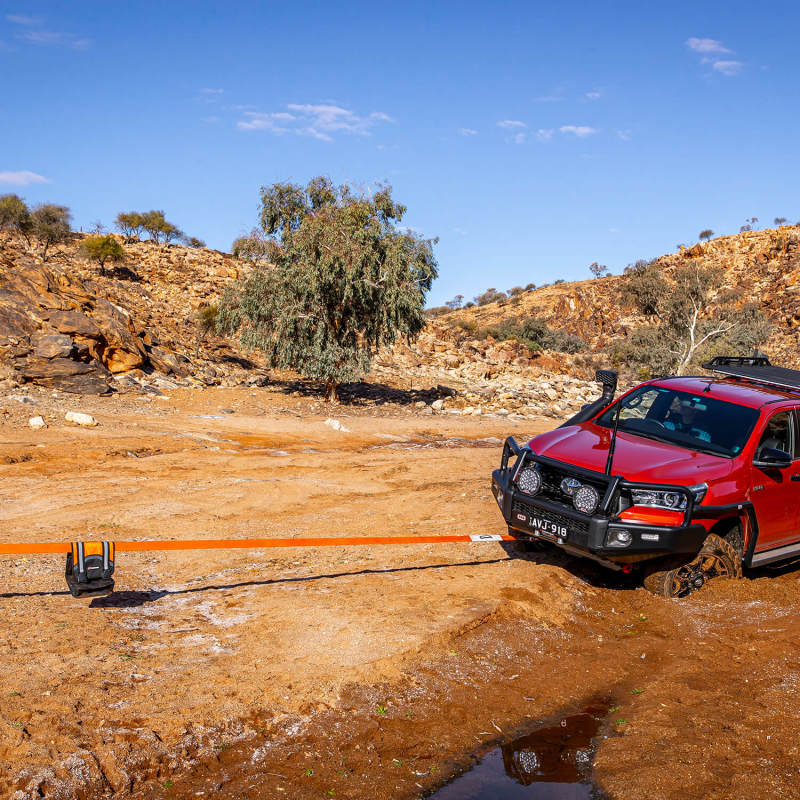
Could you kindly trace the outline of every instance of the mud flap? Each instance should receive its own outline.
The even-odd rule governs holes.
[[[71,551],[67,556],[65,574],[66,582],[71,594],[75,597],[87,597],[102,596],[112,593],[114,586],[113,574],[114,570],[114,542],[72,542]]]

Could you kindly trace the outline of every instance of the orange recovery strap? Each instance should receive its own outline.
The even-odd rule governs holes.
[[[340,546],[465,543],[516,541],[514,536],[497,534],[475,534],[471,535],[432,535],[365,537],[272,538],[242,539],[149,540],[145,541],[117,541],[109,544],[118,552],[195,550],[214,549],[249,549],[291,547],[317,547]],[[0,555],[25,555],[63,553],[72,554],[78,543],[64,542],[32,542],[28,543],[0,543]],[[101,545],[101,542],[85,542],[85,547]]]

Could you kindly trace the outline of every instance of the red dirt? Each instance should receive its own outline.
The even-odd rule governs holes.
[[[0,793],[17,798],[172,797],[417,798],[469,764],[471,752],[514,736],[528,721],[550,716],[597,695],[613,698],[612,735],[601,743],[596,760],[596,779],[612,799],[798,797],[800,653],[797,607],[800,570],[752,575],[741,581],[713,584],[684,601],[658,599],[586,564],[556,555],[528,557],[509,544],[456,544],[361,548],[120,554],[116,592],[110,599],[76,600],[65,593],[62,557],[3,557]],[[174,391],[169,400],[85,399],[77,405],[99,418],[99,428],[81,430],[55,421],[54,410],[77,402],[35,396],[51,428],[35,433],[24,424],[34,408],[11,408],[0,428],[2,541],[339,535],[346,536],[505,532],[488,486],[501,446],[484,438],[523,437],[549,425],[444,415],[422,416],[403,407],[329,409],[268,389]],[[338,432],[323,423],[331,415],[352,431]]]

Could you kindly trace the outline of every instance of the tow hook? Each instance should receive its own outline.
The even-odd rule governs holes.
[[[703,574],[698,572],[689,577],[689,584],[695,589],[701,589],[705,582],[705,578]]]

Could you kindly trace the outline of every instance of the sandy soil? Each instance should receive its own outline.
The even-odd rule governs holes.
[[[609,697],[614,706],[596,760],[596,779],[611,798],[733,798],[800,797],[800,725],[795,714],[800,696],[800,570],[754,573],[742,581],[713,584],[685,601],[661,600],[592,566],[553,554],[524,555],[512,544],[454,544],[121,554],[117,559],[117,590],[112,597],[78,601],[66,593],[61,556],[3,557],[0,591],[0,794],[17,798],[171,797],[416,798],[470,764],[473,753],[515,735],[527,722],[576,708],[591,697]],[[173,391],[168,398],[67,398],[32,392],[33,405],[0,398],[0,539],[7,541],[341,535],[346,536],[505,532],[488,488],[505,434],[523,438],[553,423],[421,414],[408,406],[342,406],[333,413],[313,399],[271,389]],[[100,427],[83,430],[62,422],[64,411],[79,409],[96,415]],[[42,412],[51,427],[31,432],[26,419]],[[324,423],[332,415],[350,430],[339,432]]]

